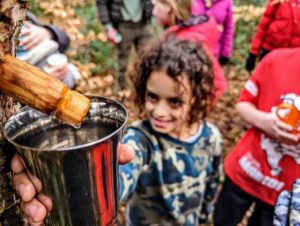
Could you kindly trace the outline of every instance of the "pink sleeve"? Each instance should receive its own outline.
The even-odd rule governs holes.
[[[205,14],[206,12],[204,5],[201,0],[193,0],[192,3],[192,15],[194,15]]]
[[[216,58],[212,56],[211,58],[213,66],[214,77],[215,95],[215,100],[214,102],[218,101],[221,96],[223,95],[226,89],[227,85],[223,70]]]
[[[231,57],[232,55],[233,46],[234,30],[233,11],[232,12],[233,4],[231,0],[229,5],[228,5],[226,17],[224,21],[224,30],[222,33],[220,40],[221,49],[220,52],[220,56],[227,57]]]

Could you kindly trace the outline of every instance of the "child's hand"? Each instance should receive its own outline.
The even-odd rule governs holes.
[[[24,25],[27,27],[21,31],[20,35],[22,38],[19,45],[25,49],[25,50],[29,50],[34,47],[40,43],[44,40],[49,39],[50,41],[51,37],[51,34],[47,29],[40,26],[35,25],[29,22],[24,22]]]
[[[64,80],[67,75],[69,71],[68,66],[68,62],[64,64],[56,67],[48,66],[50,65],[45,65],[43,68],[44,71],[50,75],[62,81]]]
[[[289,125],[283,122],[273,113],[266,113],[264,119],[262,119],[259,126],[258,127],[266,133],[281,143],[283,143],[291,145],[295,145],[299,143],[299,140],[300,136],[292,133],[293,128]]]
[[[116,44],[120,43],[122,41],[122,37],[120,33],[112,26],[110,25],[106,25],[105,28],[107,36],[108,39],[111,43]]]
[[[39,195],[42,188],[41,183],[38,179],[31,181],[28,176],[25,170],[25,166],[22,159],[19,155],[15,154],[12,160],[11,165],[12,171],[14,172],[13,181],[14,186],[20,197],[22,201],[22,207],[24,210],[25,215],[30,225],[35,226],[42,225],[43,221],[47,214],[52,208],[52,203],[51,199],[43,195]]]
[[[21,199],[22,207],[24,209],[25,215],[28,221],[31,226],[36,226],[43,225],[43,222],[47,215],[51,210],[53,205],[52,200],[41,193],[42,187],[41,183],[38,178],[32,177],[29,178],[25,170],[26,170],[25,166],[23,161],[19,155],[15,154],[12,160],[11,165],[12,171],[14,172],[13,181],[14,186],[19,195]],[[134,150],[130,146],[122,144],[118,144],[118,158],[119,164],[124,164],[130,162],[134,157]]]
[[[246,60],[245,67],[248,72],[250,72],[255,68],[256,60],[257,55],[250,53],[249,54]]]

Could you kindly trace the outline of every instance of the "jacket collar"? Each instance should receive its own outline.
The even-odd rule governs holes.
[[[206,15],[199,15],[195,16],[191,16],[193,17],[185,21],[179,23],[178,26],[179,27],[181,28],[188,27],[201,24],[207,22],[209,19],[210,18]]]

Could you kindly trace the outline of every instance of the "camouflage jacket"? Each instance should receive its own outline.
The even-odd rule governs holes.
[[[294,183],[291,191],[290,192],[286,190],[282,191],[279,196],[275,205],[274,218],[273,222],[274,226],[299,226],[300,224],[300,217],[299,219],[300,213],[300,179],[297,179]]]
[[[174,226],[178,225],[193,226],[197,226],[201,217],[204,221],[212,211],[211,204],[214,197],[219,181],[220,172],[221,136],[217,128],[211,124],[203,124],[199,136],[193,142],[184,142],[164,134],[160,134],[152,130],[149,120],[148,121],[137,122],[127,128],[123,141],[134,148],[136,156],[134,160],[128,164],[120,166],[120,178],[119,183],[121,200],[127,201],[128,205],[127,212],[127,225],[133,226],[146,226],[153,225]]]

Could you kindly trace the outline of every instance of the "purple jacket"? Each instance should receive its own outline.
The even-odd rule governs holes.
[[[234,25],[232,7],[233,9],[233,5],[232,0],[212,0],[212,6],[206,6],[205,0],[194,0],[193,5],[192,11],[193,15],[206,14],[210,15],[215,17],[218,25],[218,29],[219,33],[218,42],[217,46],[215,50],[215,55],[218,57],[222,56],[223,57],[231,57],[233,48]]]

